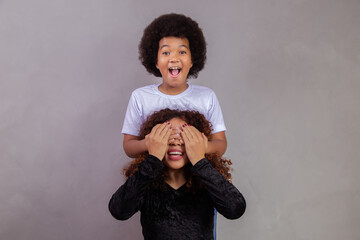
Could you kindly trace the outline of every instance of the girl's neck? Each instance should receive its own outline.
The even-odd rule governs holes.
[[[184,173],[184,169],[174,170],[168,169],[168,176],[165,182],[174,189],[177,189],[184,185],[186,182],[185,174]]]

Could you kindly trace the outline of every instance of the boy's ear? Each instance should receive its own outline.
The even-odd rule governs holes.
[[[158,63],[158,59],[156,59],[156,64],[155,65],[158,70],[159,68]]]

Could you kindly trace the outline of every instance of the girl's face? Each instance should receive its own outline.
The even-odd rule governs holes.
[[[161,73],[163,80],[163,82],[159,89],[166,94],[173,95],[179,94],[187,89],[187,77],[190,70],[193,65],[192,62],[190,49],[189,42],[187,38],[172,37],[163,37],[159,42],[159,47],[156,67],[158,68]]]
[[[169,169],[176,170],[183,168],[185,165],[189,163],[185,150],[185,146],[184,145],[180,140],[181,139],[175,139],[174,142],[168,144],[168,148],[166,153],[165,154],[163,162]],[[180,130],[183,124],[186,124],[186,122],[179,118],[174,118],[169,121],[173,129],[176,129],[177,126]]]

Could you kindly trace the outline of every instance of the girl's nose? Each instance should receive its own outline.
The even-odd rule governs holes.
[[[169,144],[172,145],[183,145],[183,140],[180,138],[173,138],[169,140]]]

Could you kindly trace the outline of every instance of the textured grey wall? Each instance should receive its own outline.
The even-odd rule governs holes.
[[[53,240],[76,239],[141,239],[139,215],[125,222],[115,221],[108,212],[107,204],[111,195],[123,181],[120,170],[128,160],[122,150],[121,127],[128,99],[133,88],[160,81],[147,75],[137,58],[137,46],[144,27],[155,17],[163,13],[176,12],[192,16],[202,27],[208,42],[208,61],[206,67],[193,83],[207,86],[215,90],[221,103],[228,130],[227,134],[229,143],[226,155],[234,161],[234,183],[244,194],[248,203],[247,213],[239,220],[231,221],[218,216],[218,239],[317,240],[360,240],[360,192],[359,157],[360,135],[360,0],[300,0],[186,1],[77,0],[1,0],[0,6],[0,239],[7,240],[40,239]]]

